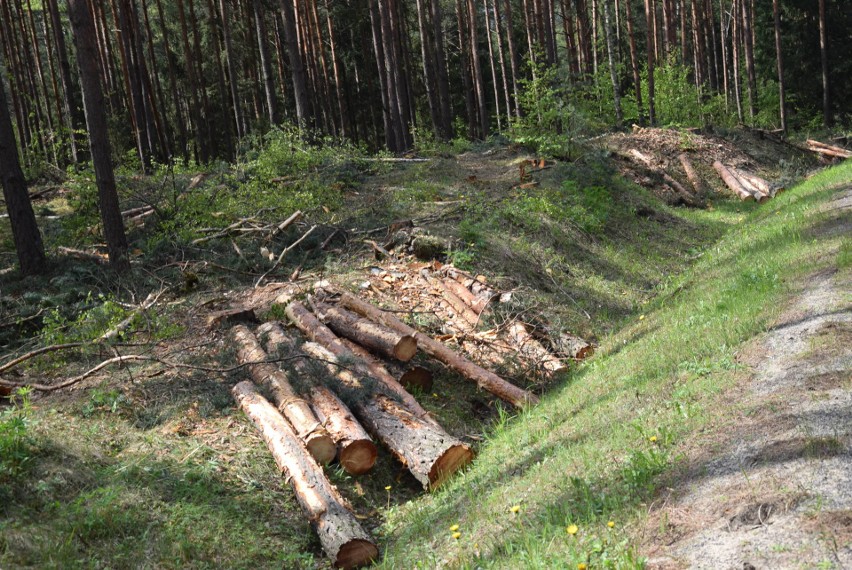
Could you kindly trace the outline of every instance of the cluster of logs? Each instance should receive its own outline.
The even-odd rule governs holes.
[[[484,389],[518,407],[538,402],[536,397],[465,358],[442,343],[406,325],[395,316],[348,293],[335,293],[319,290],[309,300],[310,309],[298,301],[288,304],[286,314],[305,339],[298,339],[277,323],[265,323],[253,331],[241,323],[233,327],[230,334],[240,363],[246,364],[253,382],[243,381],[234,388],[234,397],[259,430],[283,473],[288,477],[303,508],[318,533],[324,549],[337,566],[347,568],[369,563],[378,553],[375,545],[324,475],[321,465],[337,459],[341,467],[353,476],[370,471],[377,458],[376,441],[381,442],[426,489],[434,489],[471,460],[474,454],[466,444],[447,433],[407,390],[413,385],[428,386],[432,377],[426,369],[409,366],[410,359],[420,350]],[[469,298],[481,311],[486,304]],[[272,403],[262,396],[256,386],[260,385]],[[285,359],[289,367],[278,366]]]
[[[755,201],[762,203],[774,197],[778,192],[783,191],[783,188],[774,187],[764,179],[754,174],[741,169],[723,165],[720,161],[715,161],[713,166],[729,189],[743,201]]]
[[[840,147],[826,144],[808,138],[807,143],[809,150],[822,156],[831,159],[847,159],[852,157],[852,151],[847,150]]]

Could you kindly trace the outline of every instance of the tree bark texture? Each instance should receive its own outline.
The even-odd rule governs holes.
[[[69,14],[76,48],[91,155],[98,189],[99,208],[111,266],[120,271],[128,270],[130,266],[127,254],[128,247],[116,189],[111,153],[104,99],[99,75],[97,50],[94,23],[86,0],[68,0]]]
[[[273,363],[264,363],[268,358],[257,339],[245,325],[237,325],[231,329],[230,336],[237,348],[238,361],[242,364],[256,362],[248,367],[253,379],[270,393],[278,409],[292,423],[296,433],[314,459],[321,464],[326,464],[333,460],[336,452],[335,443],[311,409],[307,401],[293,388],[286,373]]]
[[[288,424],[273,406],[261,396],[251,382],[242,381],[233,388],[232,393],[240,407],[255,425],[266,443],[282,474],[286,476],[294,490],[298,501],[318,535],[325,552],[338,568],[355,568],[367,565],[378,557],[378,548],[346,506],[342,497],[325,476],[322,469],[304,449]]]
[[[522,407],[539,402],[538,398],[530,392],[519,388],[504,380],[495,374],[476,365],[437,341],[420,332],[416,331],[393,316],[362,300],[344,291],[340,298],[340,304],[344,307],[384,325],[398,332],[415,336],[418,343],[418,347],[431,356],[442,362],[466,378],[477,383],[479,387],[518,407]]]

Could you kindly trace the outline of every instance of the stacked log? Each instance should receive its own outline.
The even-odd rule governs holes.
[[[551,353],[528,333],[526,326],[522,323],[516,322],[509,326],[508,333],[509,337],[518,349],[519,354],[543,369],[547,375],[553,375],[564,371],[567,367],[563,362]]]
[[[402,385],[388,373],[378,374],[371,372],[368,366],[355,356],[338,337],[299,302],[292,302],[285,310],[291,321],[304,333],[306,337],[320,344],[333,353],[335,357],[349,363],[353,368],[364,376],[371,377],[402,402],[418,417],[426,421],[430,421],[428,413]]]
[[[340,296],[339,305],[370,319],[400,333],[414,336],[420,349],[460,374],[465,378],[474,382],[481,388],[518,407],[523,407],[529,404],[537,403],[538,399],[535,395],[508,382],[491,372],[482,368],[453,351],[441,343],[410,327],[392,315],[344,291]]]
[[[426,421],[412,413],[409,409],[385,394],[371,390],[360,377],[349,370],[349,362],[318,343],[308,342],[301,347],[306,353],[323,363],[330,375],[338,380],[341,389],[353,394],[351,406],[361,422],[383,443],[427,490],[436,489],[450,476],[472,460],[473,455],[469,447],[447,433],[434,423]]]
[[[630,154],[632,158],[642,164],[652,172],[662,178],[680,197],[685,204],[695,207],[700,205],[699,201],[676,180],[663,170],[654,165],[652,159],[636,149],[631,149]]]
[[[847,159],[852,157],[852,152],[837,146],[829,145],[809,138],[807,141],[808,146],[811,151],[826,157],[833,158]]]
[[[743,201],[755,201],[755,196],[745,188],[736,176],[726,167],[720,161],[714,161],[713,166],[727,186],[732,191]]]
[[[238,349],[237,356],[240,363],[251,363],[248,368],[254,380],[266,388],[281,413],[293,426],[296,433],[312,456],[321,464],[329,463],[336,456],[336,445],[307,402],[293,388],[285,372],[272,363],[265,362],[267,355],[249,329],[242,325],[237,325],[231,329],[231,336]]]
[[[343,499],[323,474],[322,469],[304,449],[290,426],[271,404],[262,397],[251,382],[242,381],[233,388],[233,395],[238,404],[259,430],[281,472],[293,487],[298,501],[317,533],[324,550],[336,566],[342,568],[356,568],[369,564],[377,558],[379,549],[360,525],[355,517],[346,507]]]
[[[377,448],[367,433],[343,401],[327,387],[315,384],[308,391],[307,398],[312,409],[337,446],[337,459],[342,468],[351,475],[361,475],[371,470],[377,460]],[[298,348],[295,339],[285,333],[278,323],[266,323],[257,329],[258,336],[265,339],[265,345],[269,353],[277,353],[285,349],[291,354],[295,354]],[[304,359],[294,359],[293,368],[304,377],[309,377],[314,373]]]
[[[381,360],[361,346],[347,339],[341,339],[345,346],[351,350],[353,354],[360,358],[369,369],[371,373],[381,376],[388,374],[401,384],[407,390],[414,386],[423,391],[429,391],[432,387],[432,372],[420,366],[403,367],[388,361]]]
[[[345,337],[363,346],[400,361],[409,361],[417,352],[417,342],[412,335],[401,334],[343,309],[316,302],[314,306],[319,319],[338,335]]]

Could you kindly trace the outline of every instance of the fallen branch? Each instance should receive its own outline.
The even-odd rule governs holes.
[[[64,255],[74,258],[93,262],[99,265],[108,265],[109,261],[107,256],[97,253],[91,252],[60,246],[56,249],[58,253]]]
[[[306,231],[302,236],[281,252],[272,267],[262,275],[258,279],[253,287],[257,288],[266,276],[276,270],[286,255],[288,253],[296,247],[316,230],[317,225],[314,225]]]

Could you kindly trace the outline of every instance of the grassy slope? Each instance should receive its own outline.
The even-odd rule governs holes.
[[[591,527],[603,531],[606,517],[618,517],[613,537],[626,537],[620,529],[655,485],[655,476],[671,466],[671,449],[703,422],[711,393],[726,383],[736,340],[749,337],[769,315],[749,315],[735,300],[742,288],[758,288],[764,298],[783,295],[773,268],[745,273],[733,243],[706,249],[745,219],[772,221],[761,228],[749,221],[746,247],[772,249],[765,239],[785,221],[786,237],[802,235],[802,207],[822,199],[817,190],[798,189],[763,207],[725,200],[710,211],[669,210],[644,192],[593,166],[562,165],[549,171],[540,189],[520,194],[509,192],[512,182],[500,174],[501,185],[467,180],[466,166],[481,159],[474,155],[466,163],[447,158],[426,167],[394,170],[378,183],[394,190],[369,194],[376,201],[366,207],[390,220],[423,211],[432,201],[466,197],[464,209],[441,219],[430,230],[464,238],[468,262],[520,291],[509,310],[542,316],[554,330],[565,328],[604,339],[600,357],[571,374],[565,385],[551,387],[543,405],[516,420],[502,414],[494,427],[492,402],[482,418],[473,413],[472,401],[486,399],[442,375],[432,396],[422,401],[454,435],[487,434],[474,466],[437,495],[419,498],[422,493],[384,453],[375,473],[356,484],[336,472],[331,475],[372,529],[387,514],[383,542],[389,547],[383,565],[407,567],[419,559],[426,568],[443,559],[473,566],[476,549],[499,565],[561,564],[566,557],[565,523],[581,525],[580,542],[589,540]],[[36,401],[26,462],[16,474],[0,473],[0,562],[3,566],[72,567],[314,567],[325,564],[316,539],[253,429],[233,410],[228,389],[237,377],[215,378],[201,373],[144,377],[145,369],[108,375],[98,386]],[[732,282],[729,308],[717,307],[718,295],[701,296],[691,288],[712,278],[710,258],[718,262],[718,288]],[[328,274],[364,271],[362,252],[351,258],[323,259]],[[179,322],[197,301],[216,293],[215,289],[179,299],[172,318]],[[555,193],[565,178],[609,188],[609,196],[574,188]],[[235,277],[208,276],[214,286],[233,287]],[[609,544],[608,552],[623,562],[630,548]],[[463,538],[453,542],[447,527],[460,523]],[[212,357],[225,365],[230,357],[214,345]],[[808,256],[810,244],[798,241],[796,255]],[[684,314],[676,332],[666,328],[677,314]],[[517,177],[517,167],[504,162],[499,167]],[[673,279],[697,260],[699,268]],[[725,310],[741,319],[721,320]],[[658,434],[657,447],[645,439]],[[648,317],[635,321],[640,307]],[[721,324],[738,328],[717,332]],[[411,198],[409,211],[400,195]]]
[[[658,486],[677,471],[679,453],[723,412],[713,409],[721,393],[749,373],[736,363],[739,346],[765,329],[803,275],[833,264],[848,265],[849,235],[817,236],[828,214],[818,214],[816,209],[833,195],[832,187],[852,182],[852,164],[823,172],[751,213],[692,268],[665,288],[629,325],[605,340],[598,355],[584,366],[564,385],[551,391],[536,408],[499,424],[471,468],[438,492],[397,508],[389,515],[385,530],[388,546],[381,566],[388,568],[416,565],[427,568],[444,563],[460,567],[549,568],[610,561],[617,567],[641,566],[633,547],[646,510]],[[458,523],[462,537],[453,539],[449,528]],[[575,536],[566,532],[570,524],[579,527]]]

